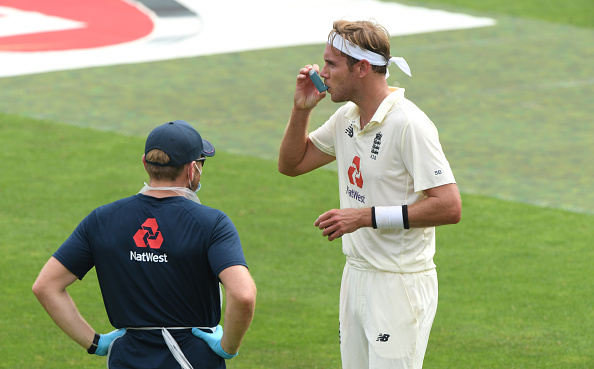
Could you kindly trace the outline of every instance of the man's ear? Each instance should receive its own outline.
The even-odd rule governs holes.
[[[358,73],[360,77],[363,77],[370,73],[372,71],[371,67],[372,68],[371,64],[366,59],[362,59],[358,64],[359,64],[359,73]]]
[[[143,164],[144,166],[146,172],[147,170],[147,164],[145,156],[145,154],[143,154],[142,159]]]
[[[195,161],[188,164],[188,176],[191,178],[195,178],[196,176],[201,177],[201,175],[199,171],[197,170]]]

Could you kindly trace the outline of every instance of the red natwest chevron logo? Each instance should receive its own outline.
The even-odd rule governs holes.
[[[363,180],[362,175],[360,169],[360,157],[356,156],[355,156],[351,165],[348,170],[348,174],[349,180],[351,184],[356,185],[360,188],[362,188],[363,184]]]
[[[159,249],[163,242],[163,238],[161,234],[158,230],[158,226],[157,222],[155,218],[149,218],[142,224],[141,228],[136,233],[133,238],[137,246],[141,248],[148,247],[152,249]]]

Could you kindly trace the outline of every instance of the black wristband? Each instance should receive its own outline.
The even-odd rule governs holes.
[[[371,209],[372,217],[372,227],[375,229],[377,229],[377,226],[375,212],[375,208],[374,205]]]
[[[402,213],[403,223],[404,229],[408,229],[410,228],[409,224],[408,215],[407,205],[402,205]]]
[[[88,353],[90,354],[94,354],[96,351],[97,350],[100,337],[100,335],[96,333],[95,334],[93,341],[91,345],[87,350]]]

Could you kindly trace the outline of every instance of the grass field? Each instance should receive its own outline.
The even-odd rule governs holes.
[[[524,18],[529,18],[563,24],[569,24],[581,27],[590,28],[594,28],[594,3],[589,0],[555,0],[539,1],[533,0],[513,1],[507,0],[503,1],[493,0],[474,1],[464,0],[430,0],[428,1],[416,1],[411,3],[433,7],[447,7],[452,6],[475,10],[493,15],[507,15]]]
[[[413,79],[394,71],[388,82],[406,88],[406,96],[422,108],[438,126],[442,143],[455,173],[462,192],[594,214],[594,192],[582,190],[594,187],[594,178],[588,169],[594,153],[594,126],[591,122],[594,111],[590,96],[594,95],[594,78],[590,60],[594,59],[593,49],[584,46],[594,44],[594,29],[541,21],[444,5],[448,10],[467,11],[475,15],[496,17],[497,25],[492,27],[394,37],[392,41],[393,54],[405,57],[412,68]],[[196,125],[204,135],[223,145],[227,152],[275,160],[291,104],[296,72],[306,63],[322,62],[322,45],[300,46],[148,63],[84,69],[0,79],[0,111],[21,116],[35,117],[143,137],[156,123],[174,119],[185,119]],[[312,114],[312,128],[324,121],[337,107],[326,98]]]
[[[227,362],[230,369],[289,368],[339,368],[338,331],[338,291],[344,258],[338,242],[328,243],[312,224],[320,213],[338,206],[337,181],[333,171],[320,171],[292,179],[278,174],[275,161],[269,156],[279,142],[272,141],[253,156],[244,154],[245,141],[256,141],[263,131],[283,130],[272,125],[288,113],[290,102],[264,92],[278,86],[277,95],[290,98],[295,65],[278,65],[283,78],[258,85],[252,75],[222,75],[235,90],[229,94],[213,75],[203,77],[201,85],[213,87],[180,104],[167,83],[159,93],[151,87],[169,79],[171,72],[197,65],[221,69],[222,55],[207,58],[57,73],[0,80],[0,112],[0,130],[2,174],[0,178],[0,252],[0,368],[105,368],[105,359],[89,356],[55,327],[29,290],[40,268],[84,216],[97,206],[137,192],[147,178],[140,164],[147,129],[170,118],[178,109],[198,116],[205,109],[205,129],[214,136],[218,155],[205,167],[201,202],[224,210],[236,224],[259,292],[256,316],[238,358]],[[440,302],[425,361],[425,368],[578,369],[594,368],[594,289],[589,264],[594,255],[594,216],[474,194],[463,192],[463,221],[458,225],[439,228],[436,260],[440,281]],[[473,9],[494,16],[516,16],[578,26],[580,35],[591,33],[591,1],[554,2],[555,12],[536,1],[477,2],[450,0],[415,4]],[[95,276],[92,272],[69,290],[84,316],[100,333],[111,330],[104,311]],[[259,63],[274,64],[275,58],[292,58],[297,66],[318,54],[317,46],[234,55],[237,69],[248,70]],[[435,40],[473,44],[489,31],[481,30],[475,38],[465,31],[423,37],[403,37],[401,43],[410,51],[429,49]],[[125,76],[146,90],[141,96],[127,84],[120,90],[131,95],[121,99],[123,107],[110,106],[109,92],[119,90],[117,79],[106,79],[111,74]],[[56,100],[51,97],[53,82],[62,93],[68,84],[93,88],[93,99],[77,99],[78,88]],[[512,136],[530,148],[539,138],[550,139],[567,132],[548,123],[544,137]],[[454,150],[451,142],[461,133],[445,122],[442,138],[446,152]],[[474,163],[450,158],[456,172],[472,173]],[[458,107],[441,107],[424,98],[431,116]],[[227,131],[252,123],[241,139]],[[592,139],[586,129],[575,146],[580,148]],[[336,107],[327,103],[316,114],[322,118]],[[415,89],[431,89],[430,81],[420,80]],[[225,111],[225,99],[236,101],[235,109]],[[579,69],[574,72],[586,81],[590,72]],[[581,105],[576,105],[580,119],[589,114]],[[30,118],[47,111],[48,121]],[[419,64],[428,71],[434,60],[426,60]],[[500,94],[501,107],[510,103],[509,97]],[[239,101],[246,96],[253,98],[252,106]],[[575,190],[589,191],[588,180]],[[508,113],[512,118],[527,112],[515,110]],[[577,55],[588,54],[586,43]],[[92,124],[81,128],[86,116]],[[142,80],[149,74],[156,82]],[[521,30],[521,18],[513,20]],[[566,192],[574,189],[559,185]],[[540,119],[546,111],[535,114]]]

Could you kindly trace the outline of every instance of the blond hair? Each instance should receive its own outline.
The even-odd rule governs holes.
[[[346,40],[366,50],[368,50],[383,56],[386,60],[386,64],[391,57],[390,52],[390,37],[388,32],[385,28],[374,21],[354,21],[338,20],[333,23],[333,28],[328,37],[329,43],[332,45],[333,40],[336,35],[340,35]],[[360,61],[342,52],[341,55],[347,58],[347,63],[350,69]],[[387,66],[372,66],[372,70],[377,73],[386,74]]]
[[[146,168],[148,174],[151,179],[161,180],[174,181],[181,175],[183,171],[184,165],[180,166],[161,166],[155,165],[148,163],[148,161],[161,164],[166,164],[170,162],[170,157],[164,151],[157,149],[153,149],[146,154],[145,159],[147,161]]]

